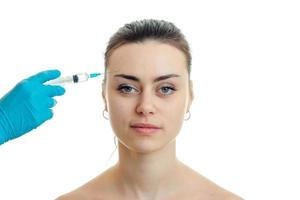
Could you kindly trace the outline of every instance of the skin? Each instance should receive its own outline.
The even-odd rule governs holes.
[[[151,40],[140,43],[132,43],[123,45],[114,50],[109,60],[107,79],[103,86],[103,97],[105,104],[105,108],[108,112],[112,128],[118,139],[119,160],[117,164],[87,183],[75,190],[58,198],[58,200],[77,199],[95,199],[152,200],[195,199],[216,200],[224,199],[233,200],[241,198],[218,186],[179,161],[176,157],[176,138],[183,124],[185,114],[189,111],[193,98],[192,82],[189,80],[185,55],[178,49],[170,45]],[[156,134],[146,135],[139,135],[130,125],[137,122],[155,124],[161,128]],[[154,82],[155,78],[174,73],[178,76]],[[125,74],[137,77],[140,81],[135,81],[115,75]],[[127,87],[118,88],[124,83]],[[168,87],[175,88],[175,91]]]

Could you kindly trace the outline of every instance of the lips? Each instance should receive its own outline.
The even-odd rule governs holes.
[[[161,128],[158,126],[153,124],[139,123],[135,123],[130,126],[130,127],[134,129],[137,134],[142,135],[147,135],[151,134],[158,133]]]
[[[131,127],[136,128],[143,128],[156,129],[160,129],[160,127],[156,125],[152,124],[142,123],[135,123],[131,125]]]

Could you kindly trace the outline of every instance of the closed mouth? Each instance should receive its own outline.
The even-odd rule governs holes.
[[[130,127],[134,128],[138,128],[151,129],[160,129],[160,127],[156,125],[152,124],[140,123],[136,123],[130,126]]]

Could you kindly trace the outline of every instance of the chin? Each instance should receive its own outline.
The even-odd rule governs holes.
[[[147,154],[152,153],[158,151],[166,146],[167,144],[160,142],[162,141],[146,140],[139,140],[135,141],[131,141],[130,144],[128,144],[126,145],[129,150],[135,152],[143,154]]]

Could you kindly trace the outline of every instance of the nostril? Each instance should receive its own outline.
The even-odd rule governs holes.
[[[154,114],[155,110],[153,106],[149,105],[141,105],[137,107],[136,111],[137,113],[146,115],[150,114]]]

